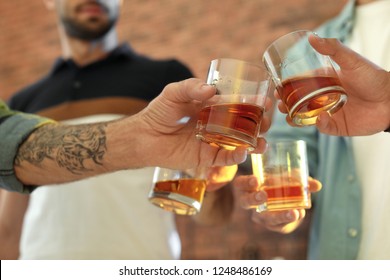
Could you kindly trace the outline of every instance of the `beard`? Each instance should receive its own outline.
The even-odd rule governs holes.
[[[111,29],[116,24],[117,18],[110,18],[108,22],[96,28],[92,28],[85,24],[81,24],[71,19],[63,16],[62,21],[66,33],[71,37],[86,41],[91,41],[96,40],[101,38],[108,33]],[[89,22],[97,21],[92,18]]]

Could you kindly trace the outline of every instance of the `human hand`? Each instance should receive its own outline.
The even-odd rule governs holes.
[[[234,200],[232,188],[228,187],[227,186],[234,178],[238,169],[238,165],[233,165],[229,166],[219,166],[209,167],[206,172],[206,177],[207,181],[206,190],[200,212],[192,218],[198,223],[204,225],[221,225],[230,221],[234,207]]]
[[[238,167],[237,165],[233,165],[229,166],[218,166],[210,167],[207,172],[207,186],[206,191],[211,192],[218,190],[232,181],[237,173]]]
[[[384,130],[390,127],[390,74],[383,69],[361,56],[344,45],[336,39],[326,38],[321,38],[311,34],[309,41],[313,48],[322,54],[330,56],[340,67],[338,75],[345,90],[348,96],[348,101],[339,111],[331,116],[325,112],[321,113],[317,121],[316,125],[320,132],[332,135],[347,136],[370,135]],[[283,113],[287,113],[285,106],[280,103],[278,104],[279,110]],[[286,119],[289,124],[295,126],[288,116]]]
[[[243,162],[247,156],[247,151],[243,146],[231,151],[215,147],[196,139],[195,134],[195,129],[202,102],[211,97],[216,93],[215,87],[207,85],[199,79],[192,78],[176,83],[169,84],[158,97],[153,100],[138,116],[142,124],[141,128],[147,136],[142,143],[147,147],[148,153],[145,152],[145,161],[153,165],[176,169],[190,168],[200,166],[219,166],[234,165]],[[261,153],[266,149],[266,142],[264,138],[258,138],[258,143],[257,148],[252,152]],[[266,117],[263,121],[261,127],[261,133],[266,132],[270,126],[270,120]],[[270,101],[267,101],[266,110],[270,108]],[[161,147],[158,151],[153,147]]]
[[[266,202],[267,198],[266,192],[262,191],[257,191],[259,183],[256,177],[252,175],[248,176],[239,176],[234,179],[232,183],[234,188],[236,188],[239,201],[242,208],[247,209],[252,209],[252,219],[255,223],[264,225],[269,230],[281,233],[289,233],[296,229],[302,221],[305,216],[306,211],[303,209],[298,209],[275,211],[265,211],[258,213],[255,209],[257,206]],[[309,188],[310,192],[317,192],[321,189],[322,185],[319,181],[309,177]]]

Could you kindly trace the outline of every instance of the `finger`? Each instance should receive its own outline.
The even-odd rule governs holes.
[[[168,84],[164,89],[162,93],[166,98],[172,102],[179,103],[191,102],[192,100],[202,101],[206,100],[213,96],[216,92],[216,87],[206,84],[202,80],[195,78],[191,78],[179,82],[173,83]]]
[[[278,108],[281,113],[286,114],[287,114],[286,117],[286,122],[291,126],[297,127],[298,125],[294,123],[288,113],[287,107],[285,106],[283,102],[279,102],[278,104]]]
[[[208,168],[207,173],[207,180],[213,183],[227,182],[231,181],[234,177],[238,169],[238,165],[232,165],[230,166],[215,166]]]
[[[208,192],[217,190],[228,184],[231,180],[232,181],[238,169],[238,165],[232,165],[230,166],[216,166],[209,168],[207,176],[207,189],[206,189]]]
[[[279,232],[286,234],[291,232],[297,228],[301,223],[304,217],[305,217],[305,213],[306,213],[304,209],[299,209],[294,211],[294,215],[295,213],[297,216],[294,222],[286,223],[285,225],[275,226],[275,228],[277,228]],[[271,230],[273,230],[272,226],[268,228]]]
[[[235,189],[236,188],[241,192],[252,192],[256,191],[256,190],[259,185],[259,183],[257,179],[254,175],[240,175],[242,176],[238,176],[232,181],[232,185]]]
[[[256,148],[252,151],[249,153],[256,153],[260,154],[265,152],[268,146],[266,139],[262,137],[258,137],[257,140],[257,144]]]
[[[338,39],[332,38],[322,38],[314,34],[309,36],[309,42],[315,50],[322,54],[330,56],[343,70],[351,70],[356,69],[363,66],[366,62],[362,62],[367,60],[362,57],[362,56],[352,50],[341,43]]]
[[[289,114],[288,113],[287,107],[281,102],[278,102],[277,106],[278,106],[279,111],[285,114]]]
[[[255,207],[266,202],[267,196],[264,191],[256,191],[259,185],[257,178],[253,175],[242,175],[235,178],[232,183],[233,187],[238,191],[238,197],[240,206],[245,209],[255,208]]]
[[[338,129],[337,125],[329,113],[324,111],[320,113],[316,121],[316,125],[318,130],[322,133],[332,135],[338,135]]]
[[[310,177],[309,180],[309,188],[310,192],[317,192],[321,190],[322,188],[322,183],[319,181]]]
[[[261,122],[260,129],[260,133],[264,133],[268,131],[271,125],[271,121],[270,117],[266,116],[264,116]]]
[[[239,202],[240,206],[244,209],[251,209],[256,208],[260,205],[265,203],[267,199],[267,196],[265,192],[263,191],[255,191],[257,192],[242,193],[239,197]]]
[[[215,150],[217,150],[216,153],[217,153],[215,157],[213,162],[209,165],[212,166],[220,166],[233,165],[242,163],[246,160],[248,152],[246,148],[244,147],[238,147],[234,150],[219,149],[214,147],[206,143],[202,143],[202,145],[208,146],[212,148],[213,150],[214,151],[210,150],[210,152],[215,153]]]
[[[300,127],[298,125],[294,123],[290,116],[287,115],[286,118],[286,122],[291,126],[296,127]]]
[[[288,224],[299,221],[305,217],[305,210],[292,209],[294,210],[269,211],[258,213],[252,215],[252,219],[254,222],[264,224],[268,229],[275,230],[280,230],[280,228],[285,226]]]

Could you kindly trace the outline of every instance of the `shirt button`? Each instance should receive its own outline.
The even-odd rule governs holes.
[[[348,175],[347,179],[349,183],[350,182],[353,182],[355,180],[355,176],[353,175]]]
[[[354,238],[358,235],[358,231],[354,228],[349,228],[348,231],[348,235],[353,238]]]

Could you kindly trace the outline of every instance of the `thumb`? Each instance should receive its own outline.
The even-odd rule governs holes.
[[[176,103],[185,103],[193,101],[193,100],[202,101],[206,100],[213,96],[216,92],[216,87],[206,84],[199,79],[195,78],[191,78],[179,82],[168,84],[164,89],[161,94],[165,98],[170,101]]]
[[[363,57],[349,48],[343,44],[337,39],[333,38],[322,38],[317,35],[313,34],[309,36],[309,42],[315,50],[324,55],[328,55],[339,65],[341,69],[346,70],[351,70],[356,69],[364,65],[366,61]]]

